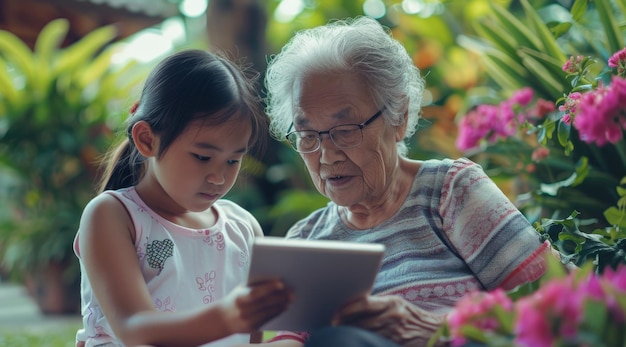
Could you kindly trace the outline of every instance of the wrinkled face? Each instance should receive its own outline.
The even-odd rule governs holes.
[[[251,135],[251,127],[248,121],[233,121],[217,125],[204,125],[201,119],[192,122],[158,159],[153,158],[153,162],[150,166],[153,173],[162,187],[177,205],[185,210],[198,212],[206,210],[218,199],[222,197],[231,189],[235,182],[241,166],[241,162],[246,152],[249,139]]]
[[[383,202],[386,198],[385,194],[398,161],[396,143],[402,139],[402,130],[387,124],[383,115],[363,128],[363,142],[354,148],[343,149],[336,146],[327,135],[322,135],[321,147],[318,151],[301,155],[316,187],[322,194],[341,206],[351,206],[357,204],[372,206]],[[341,73],[314,73],[306,76],[299,80],[295,88],[294,100],[296,108],[301,111],[294,116],[294,129],[324,131],[341,124],[362,124],[379,110],[372,99],[366,84],[359,78],[346,72]]]

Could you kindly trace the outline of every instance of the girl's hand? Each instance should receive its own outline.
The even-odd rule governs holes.
[[[417,346],[424,345],[445,319],[445,315],[437,315],[426,311],[412,304],[398,296],[368,296],[356,300],[346,305],[336,313],[332,325],[348,325],[357,326],[379,334],[403,346]]]
[[[231,333],[248,333],[258,329],[266,322],[283,312],[291,302],[292,295],[290,290],[287,289],[282,281],[276,280],[268,280],[246,286],[242,285],[237,287],[219,303],[227,326],[232,330]]]

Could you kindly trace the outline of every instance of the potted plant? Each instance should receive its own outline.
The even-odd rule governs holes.
[[[4,177],[0,189],[4,203],[0,207],[0,255],[1,265],[11,278],[24,281],[44,313],[76,312],[79,307],[78,285],[80,274],[72,246],[82,210],[95,191],[94,180],[97,174],[97,161],[110,144],[116,130],[125,115],[124,108],[133,101],[126,99],[138,81],[132,62],[117,67],[111,62],[117,45],[110,43],[117,37],[113,25],[98,28],[70,46],[62,46],[70,24],[66,19],[58,19],[49,23],[41,30],[33,50],[15,35],[7,31],[0,31],[0,168]]]

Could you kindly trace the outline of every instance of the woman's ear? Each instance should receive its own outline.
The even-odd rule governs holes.
[[[404,117],[403,123],[395,127],[396,131],[395,134],[396,138],[396,142],[404,141],[403,140],[406,133],[408,120],[408,109],[404,111],[403,119]]]
[[[137,149],[141,155],[147,158],[150,157],[158,155],[158,137],[153,133],[151,126],[147,122],[143,121],[139,121],[133,125],[131,135]]]

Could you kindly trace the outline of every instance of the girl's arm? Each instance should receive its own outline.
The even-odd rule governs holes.
[[[281,282],[275,281],[268,281],[252,287],[238,287],[226,297],[213,305],[191,311],[162,313],[156,310],[154,306],[141,272],[133,240],[134,236],[134,228],[131,219],[123,205],[114,197],[104,194],[92,200],[85,209],[79,229],[78,238],[79,253],[95,295],[115,335],[126,345],[197,346],[236,333],[248,333],[259,327],[262,323],[284,310],[289,298]]]

